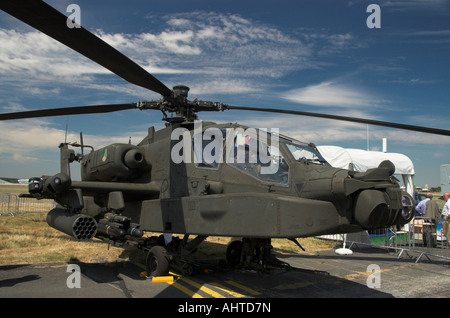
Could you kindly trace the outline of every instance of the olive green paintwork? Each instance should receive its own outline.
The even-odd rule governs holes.
[[[140,225],[144,231],[217,236],[239,236],[253,238],[290,238],[348,232],[406,223],[411,217],[400,218],[402,194],[397,183],[392,180],[388,168],[381,167],[362,173],[333,168],[328,163],[316,164],[303,160],[296,160],[283,141],[292,141],[287,137],[280,138],[280,149],[289,167],[288,179],[283,185],[263,181],[225,162],[220,163],[214,168],[201,166],[195,163],[175,163],[171,158],[172,147],[181,140],[171,140],[173,130],[181,127],[189,129],[189,143],[194,133],[193,123],[173,123],[156,132],[152,126],[147,136],[136,146],[115,144],[92,152],[81,160],[83,181],[73,181],[69,187],[56,196],[59,202],[67,202],[67,193],[81,192],[84,197],[78,205],[84,213],[95,217],[106,210],[121,213]],[[112,152],[123,149],[127,151],[137,149],[143,157],[143,161],[128,173],[121,160],[116,160]],[[236,124],[217,124],[203,122],[203,130],[213,127],[224,129],[243,127]],[[62,171],[68,171],[67,152],[72,151],[62,146]],[[105,149],[109,151],[110,161],[106,160]],[[313,144],[302,146],[316,149]]]

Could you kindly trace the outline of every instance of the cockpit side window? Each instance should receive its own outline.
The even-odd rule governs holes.
[[[194,158],[194,162],[196,167],[213,169],[218,169],[219,163],[223,162],[223,135],[222,130],[218,129],[207,129],[201,133],[195,134],[192,138]]]

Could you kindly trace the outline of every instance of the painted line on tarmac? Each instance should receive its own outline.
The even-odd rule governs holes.
[[[168,283],[169,285],[174,287],[176,288],[185,294],[192,298],[204,298],[201,295],[195,292],[194,292],[188,288],[175,281],[171,283]]]
[[[227,297],[191,279],[186,277],[170,271],[169,274],[175,277],[173,282],[166,282],[167,284],[176,288],[185,294],[192,298],[204,298],[198,291],[203,293],[214,298],[227,298]],[[221,291],[233,297],[238,298],[242,298],[246,296],[222,284],[216,282],[206,283]],[[236,282],[229,280],[222,282],[224,283],[240,289],[253,296],[261,295],[262,294],[248,287]],[[145,265],[138,263],[133,263],[142,269],[146,269]],[[194,287],[196,291],[194,291],[187,287]],[[186,284],[187,286],[183,285]]]
[[[229,280],[224,282],[233,286],[241,289],[251,294],[252,295],[256,296],[261,295],[261,293],[239,283]]]
[[[186,277],[182,276],[178,279],[192,286],[198,290],[199,290],[215,298],[225,298],[225,296],[221,295],[222,294],[216,292],[211,289],[192,280]]]
[[[227,293],[236,298],[240,298],[247,297],[244,295],[234,291],[227,287],[216,282],[212,282],[211,285],[217,288],[226,293]]]

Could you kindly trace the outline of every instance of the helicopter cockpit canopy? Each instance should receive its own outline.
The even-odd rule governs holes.
[[[266,132],[262,132],[258,129],[255,129],[256,134],[248,134],[240,132],[236,132],[234,139],[233,146],[230,150],[227,157],[228,159],[227,164],[257,179],[263,183],[280,185],[283,186],[288,186],[289,176],[289,166],[282,151],[279,147],[279,140],[273,142],[276,136]],[[272,143],[267,142],[272,140]],[[264,136],[264,138],[259,137]]]
[[[278,131],[268,131],[263,129],[259,129],[242,127],[236,127],[232,128],[209,128],[204,131],[200,130],[193,134],[192,139],[192,144],[194,151],[194,160],[197,167],[207,169],[218,169],[219,163],[223,162],[228,165],[254,178],[263,183],[282,186],[288,186],[289,182],[289,162],[297,161],[307,163],[318,164],[322,165],[327,164],[326,160],[322,157],[313,144],[307,144],[278,134]],[[196,142],[202,146],[196,148]]]

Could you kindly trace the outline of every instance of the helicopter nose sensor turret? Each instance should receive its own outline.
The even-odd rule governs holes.
[[[400,190],[391,178],[395,170],[394,164],[388,160],[381,162],[378,168],[370,169],[363,173],[352,174],[353,178],[347,181],[354,189],[359,188],[353,195],[354,197],[353,213],[354,219],[359,225],[366,229],[373,229],[397,225],[402,225],[407,223],[413,218],[412,207],[412,198],[405,192]]]
[[[395,225],[402,225],[407,223],[413,218],[412,207],[412,199],[406,192],[402,192],[395,181],[392,177],[395,167],[391,161],[384,161],[376,168],[370,169],[365,172],[358,172],[328,167],[311,171],[308,182],[296,184],[300,196],[304,198],[329,201],[333,203],[340,212],[341,217],[347,220],[348,223],[366,229],[373,229]]]
[[[387,201],[389,201],[389,197],[379,190],[367,189],[360,192],[357,196],[354,212],[355,219],[362,227],[367,228],[379,228],[389,223],[389,219],[392,219],[392,215],[391,210]]]

